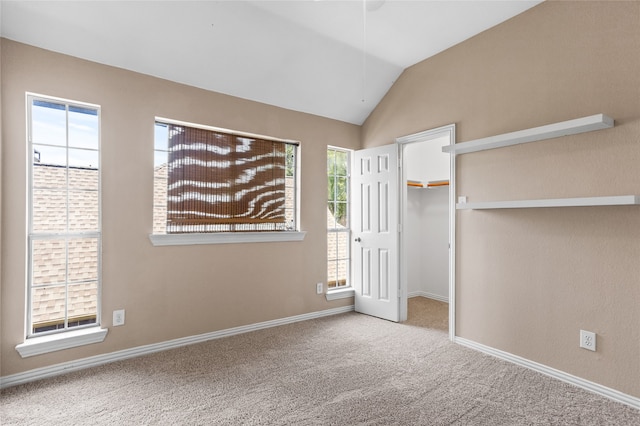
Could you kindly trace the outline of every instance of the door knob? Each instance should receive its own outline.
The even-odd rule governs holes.
[[[356,237],[358,238],[355,238],[355,242],[361,242],[361,238],[360,237]]]

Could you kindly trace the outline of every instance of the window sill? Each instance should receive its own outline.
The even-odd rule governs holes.
[[[38,355],[79,346],[102,342],[106,337],[108,330],[97,327],[91,327],[77,330],[26,339],[24,343],[17,345],[15,348],[22,358]]]
[[[307,231],[280,231],[278,232],[242,232],[220,233],[204,233],[182,234],[150,234],[149,239],[154,246],[189,245],[212,244],[249,243],[303,241]]]
[[[355,292],[353,288],[349,287],[350,288],[345,288],[334,290],[328,291],[326,294],[326,300],[328,301],[346,298],[353,297]]]

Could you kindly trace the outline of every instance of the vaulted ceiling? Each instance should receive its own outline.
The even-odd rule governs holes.
[[[54,51],[230,95],[361,125],[404,69],[537,5],[541,1],[483,1],[358,0],[346,1],[318,0],[276,1],[22,1],[1,0],[0,4],[1,36]]]

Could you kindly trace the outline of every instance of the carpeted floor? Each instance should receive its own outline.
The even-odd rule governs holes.
[[[408,299],[408,316],[407,321],[403,324],[428,328],[434,330],[439,330],[448,333],[448,314],[449,305],[447,303],[424,297],[413,297]]]
[[[428,324],[410,305],[408,323],[397,324],[355,313],[343,314],[234,336],[119,362],[3,390],[0,397],[0,422],[3,426],[14,425],[618,425],[640,425],[640,411],[595,395],[567,384],[449,342],[446,330],[417,326]]]

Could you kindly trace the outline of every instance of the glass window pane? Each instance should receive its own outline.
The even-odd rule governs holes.
[[[153,202],[154,206],[153,213],[153,234],[166,234],[167,196],[167,187],[168,183],[166,162],[160,166],[156,165],[154,172],[154,197]],[[156,160],[157,156],[158,152],[156,150]]]
[[[330,261],[336,260],[338,255],[338,238],[336,232],[327,232],[327,259]]]
[[[66,187],[67,181],[67,168],[65,167],[52,166],[41,164],[34,164],[32,169],[33,177],[33,187],[39,189],[49,188],[52,189],[62,189]]]
[[[154,179],[168,180],[169,176],[170,168],[168,162],[169,161],[168,157],[168,153],[160,152],[158,150],[154,156]],[[178,172],[174,169],[173,174]]]
[[[99,232],[99,114],[97,108],[70,105],[48,100],[32,100],[30,107],[30,131],[32,151],[28,160],[32,162],[31,184],[30,253],[30,294],[29,321],[32,325],[30,333],[53,331],[97,322],[99,238],[69,238],[69,232],[86,231]]]
[[[153,234],[166,234],[166,204],[164,205],[154,205],[153,220]]]
[[[77,238],[69,240],[68,249],[68,260],[69,282],[88,281],[95,281],[98,277],[98,242],[97,238]]]
[[[337,277],[337,263],[334,261],[329,261],[327,264],[327,280],[328,288],[334,288],[336,287]]]
[[[99,171],[96,169],[69,168],[68,172],[69,176],[69,189],[80,189],[98,191],[99,187]]]
[[[348,277],[349,269],[347,260],[344,260],[336,262],[336,266],[337,286],[345,286],[348,281]]]
[[[89,148],[96,150],[99,148],[99,140],[98,121],[97,110],[75,107],[69,107],[69,147]]]
[[[296,166],[297,162],[296,158],[297,152],[297,147],[291,144],[287,144],[285,149],[286,153],[285,152],[286,157],[285,162],[286,172],[286,176],[291,177],[296,177]]]
[[[48,327],[48,329],[57,329],[61,323],[64,326],[66,298],[66,286],[48,286],[46,287],[40,287],[32,289],[32,332],[41,331],[48,331],[43,327]]]
[[[79,231],[98,230],[99,209],[98,196],[98,191],[69,191],[69,231]]]
[[[338,177],[340,178],[336,178],[335,189],[336,192],[335,197],[336,201],[340,201],[347,202],[348,188],[347,184],[349,180],[345,177]]]
[[[85,114],[89,116],[93,116],[97,117],[98,113],[97,109],[96,109],[92,107],[73,105],[69,105],[69,109],[68,107],[70,113]]]
[[[66,148],[62,147],[53,147],[41,145],[33,144],[33,160],[34,164],[62,166],[67,166],[67,153]]]
[[[347,152],[341,151],[337,151],[336,154],[336,175],[341,176],[346,176],[347,174],[348,156]]]
[[[65,190],[33,189],[33,215],[32,224],[33,232],[62,232],[66,231],[67,219],[67,195]]]
[[[69,157],[69,166],[72,167],[90,168],[97,169],[99,168],[99,152],[94,150],[74,149],[68,149]]]
[[[327,154],[327,174],[330,176],[335,174],[335,154],[336,154],[335,150],[328,149]]]
[[[348,223],[347,218],[348,220],[347,202],[343,203],[335,203],[335,209],[334,213],[337,224],[336,227],[341,228],[347,227]]]
[[[331,202],[328,203],[327,216],[327,227],[328,229],[332,229],[336,228],[337,224],[336,219],[334,214],[335,208],[335,203]]]
[[[66,146],[66,109],[65,105],[47,101],[34,100],[32,106],[31,112],[32,126],[32,142],[44,144]]]
[[[166,124],[156,123],[154,129],[154,149],[168,151],[168,127]]]
[[[167,169],[168,157],[168,152],[164,151],[155,151],[154,156],[154,167],[157,169],[162,169],[166,170]]]
[[[349,233],[345,232],[337,233],[337,257],[340,259],[349,259]]]
[[[97,281],[84,283],[69,285],[68,290],[68,309],[69,327],[95,323],[97,315]]]
[[[347,287],[348,283],[350,252],[350,241],[348,213],[349,181],[349,152],[335,149],[327,149],[328,204],[328,217],[327,224],[329,231],[327,235],[327,264],[328,284],[329,288]]]
[[[60,284],[66,282],[66,245],[64,239],[54,239],[50,240],[32,240],[32,285],[36,286],[48,284]]]
[[[292,230],[292,231],[296,229],[295,222],[295,210],[292,206],[291,208],[285,208],[285,215],[286,229],[288,230]]]

